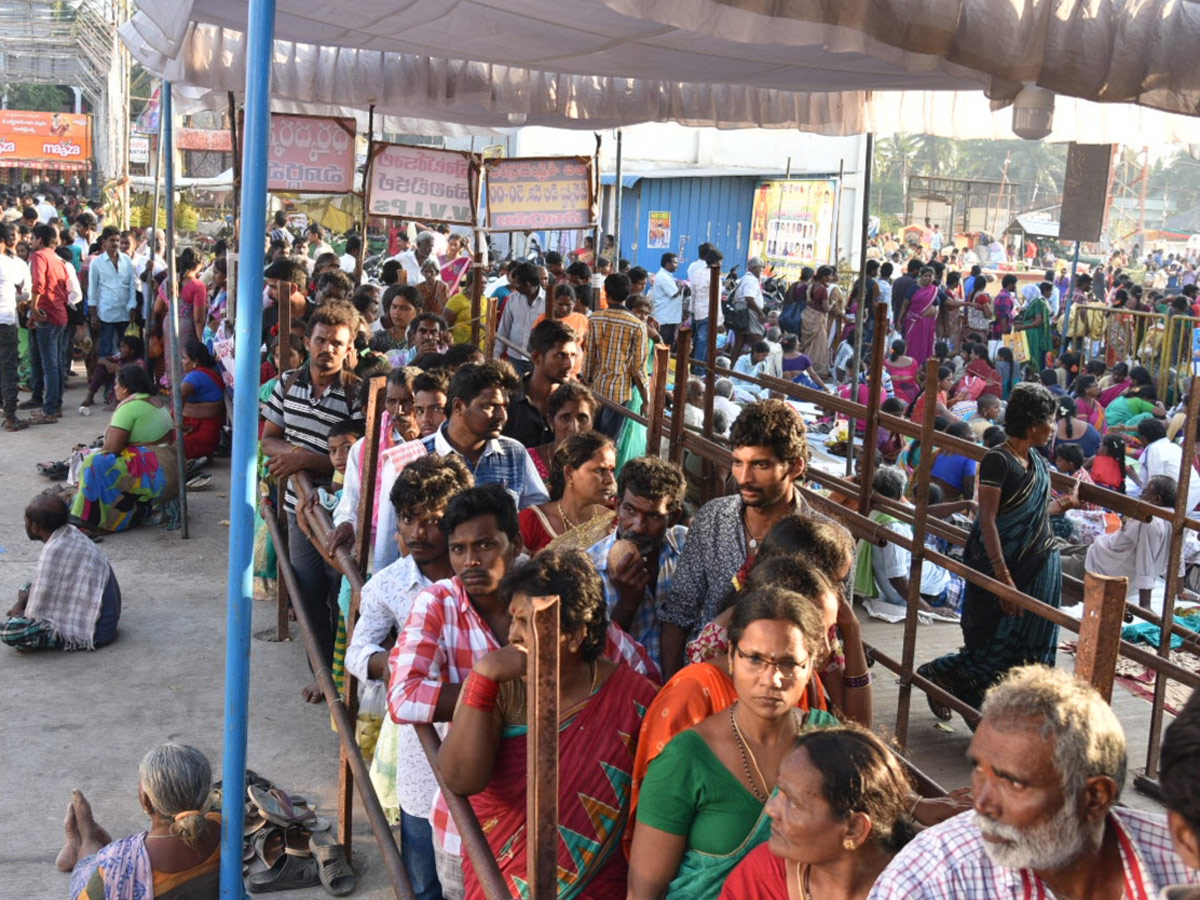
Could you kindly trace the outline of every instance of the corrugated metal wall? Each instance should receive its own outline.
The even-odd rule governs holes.
[[[650,212],[671,212],[670,249],[679,254],[683,270],[695,258],[698,245],[706,241],[716,244],[724,255],[724,269],[737,265],[744,272],[754,189],[760,181],[759,177],[733,176],[729,177],[643,178],[631,188],[624,189],[621,234],[624,256],[653,275],[659,268],[664,248],[646,248]]]

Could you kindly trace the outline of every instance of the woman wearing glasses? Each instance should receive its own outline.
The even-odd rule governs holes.
[[[821,710],[800,711],[796,708],[826,647],[824,625],[815,604],[798,594],[774,587],[750,591],[739,599],[728,628],[729,648],[727,663],[737,697],[735,703],[676,736],[651,764],[641,788],[631,852],[628,900],[656,900],[661,897],[715,900],[726,877],[747,853],[769,837],[770,821],[763,808],[775,787],[780,763],[791,750],[796,737],[806,729],[837,724],[835,717]]]

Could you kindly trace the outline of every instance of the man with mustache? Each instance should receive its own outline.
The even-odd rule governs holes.
[[[664,678],[668,678],[683,665],[685,644],[720,613],[732,588],[732,578],[752,565],[761,543],[773,525],[792,512],[822,521],[827,518],[809,507],[800,494],[797,484],[803,481],[809,455],[804,420],[783,400],[764,400],[745,406],[730,430],[732,474],[738,483],[739,493],[712,500],[701,509],[694,519],[669,591],[657,612],[661,625],[661,656]]]
[[[684,475],[679,467],[661,458],[644,457],[628,461],[619,475],[617,486],[617,530],[587,550],[600,575],[611,619],[643,645],[650,656],[661,666],[660,629],[656,610],[661,599],[667,596],[685,543],[687,528],[678,523],[685,491]],[[612,552],[617,541],[631,543],[637,550],[622,557]]]
[[[400,724],[450,722],[465,678],[481,657],[507,644],[511,619],[500,585],[522,551],[517,511],[509,492],[495,483],[478,485],[451,498],[439,523],[445,536],[454,577],[433,584],[417,596],[408,619],[387,661],[390,674],[387,703],[391,719]],[[461,843],[439,791],[431,813],[438,877],[446,900],[463,897]],[[610,622],[605,657],[615,662],[626,662],[638,672],[656,680],[657,674],[641,647],[616,625]]]
[[[313,311],[309,319],[306,342],[310,361],[302,369],[281,374],[267,405],[261,443],[271,473],[278,479],[289,479],[300,471],[308,472],[315,486],[329,486],[334,469],[327,448],[328,433],[335,424],[350,419],[364,419],[358,391],[359,380],[344,367],[358,319],[357,309],[346,303],[330,303]],[[288,556],[302,590],[291,602],[304,604],[324,660],[332,665],[337,619],[337,593],[341,575],[324,561],[323,556],[298,526],[296,515],[296,495],[289,480],[284,502],[288,525]],[[303,690],[303,697],[314,704],[322,701],[322,694],[315,682]]]
[[[963,813],[921,833],[893,859],[872,888],[870,900],[933,900],[943,898],[1054,898],[1058,900],[1111,900],[1154,897],[1167,885],[1196,884],[1200,877],[1174,854],[1166,816],[1117,806],[1127,767],[1125,737],[1113,710],[1093,688],[1064,671],[1036,665],[1014,668],[987,693],[982,709],[983,716],[967,753],[973,767],[974,811]]]

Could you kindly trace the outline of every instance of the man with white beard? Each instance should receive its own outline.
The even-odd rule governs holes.
[[[982,709],[983,716],[967,753],[973,767],[974,811],[958,815],[921,833],[892,860],[873,887],[869,900],[904,900],[1020,898],[1055,900],[1111,900],[1155,897],[1164,886],[1197,883],[1197,872],[1186,867],[1173,850],[1166,816],[1116,806],[1126,774],[1126,738],[1110,706],[1088,685],[1066,672],[1038,665],[1013,669],[987,693]]]

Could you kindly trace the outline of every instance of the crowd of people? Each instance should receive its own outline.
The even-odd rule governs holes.
[[[1047,896],[1151,896],[1167,886],[1199,883],[1198,700],[1173,725],[1162,748],[1171,819],[1118,806],[1127,764],[1123,729],[1096,691],[1054,668],[1058,628],[926,563],[918,593],[922,614],[962,621],[963,649],[922,665],[920,673],[984,713],[971,743],[972,787],[941,799],[921,796],[904,761],[873,731],[876,699],[854,596],[910,603],[908,558],[889,548],[868,549],[806,500],[812,422],[756,377],[765,374],[862,393],[842,348],[857,310],[884,298],[903,336],[892,345],[884,408],[990,448],[981,462],[940,449],[932,462],[940,514],[965,516],[967,565],[1059,607],[1062,571],[1121,569],[1141,596],[1165,573],[1168,532],[1154,523],[1112,522],[1050,486],[1050,467],[1101,483],[1112,472],[1150,503],[1173,505],[1181,462],[1160,403],[1145,411],[1147,380],[1138,367],[1084,372],[1063,352],[1035,382],[1013,369],[1007,388],[988,347],[997,310],[981,271],[959,281],[920,261],[892,284],[883,266],[868,265],[866,282],[842,291],[830,266],[810,273],[779,311],[766,308],[758,259],[713,308],[708,294],[721,251],[707,243],[681,278],[679,257],[665,252],[656,275],[581,247],[579,253],[508,265],[485,292],[496,341],[473,343],[467,238],[423,227],[410,245],[397,228],[377,285],[361,276],[361,242],[338,257],[318,224],[296,239],[280,215],[266,235],[260,442],[263,495],[286,525],[286,555],[320,654],[312,664],[355,677],[380,708],[370,770],[418,899],[485,896],[437,781],[469,799],[511,896],[528,895],[526,659],[535,597],[559,597],[558,896],[601,900]],[[25,512],[30,537],[45,544],[35,579],[0,628],[0,639],[20,650],[91,649],[112,641],[121,605],[115,576],[88,536],[170,517],[176,455],[207,460],[221,451],[230,372],[213,348],[229,337],[223,262],[185,249],[175,264],[179,287],[144,305],[141,274],[153,279],[160,233],[141,261],[121,253],[122,235],[102,228],[85,258],[84,331],[92,341],[88,401],[110,391],[114,409],[102,444],[79,459],[74,499],[42,495]],[[114,843],[79,793],[69,806],[60,868],[73,872],[72,896],[95,900],[121,882],[165,896],[211,896],[219,852],[208,762],[188,746],[165,745],[143,761],[138,792],[150,831]],[[734,377],[718,380],[714,402],[731,455],[731,494],[696,503],[688,467],[671,463],[627,412],[645,408],[656,344],[672,345],[690,325],[697,360],[706,360],[710,332]],[[872,490],[901,503],[922,447],[881,429]],[[142,356],[168,315],[180,317],[184,446],[176,448],[164,354]],[[337,554],[359,538],[372,550],[357,623],[347,630],[351,597]],[[60,298],[49,261],[30,272],[27,328],[40,333]],[[58,421],[61,332],[46,330],[39,421]],[[257,891],[304,886],[285,858],[251,882]],[[377,377],[385,380],[376,459],[364,415]],[[443,735],[434,775],[413,726],[427,723]],[[918,372],[938,352],[943,362],[936,398],[926,398]],[[693,378],[682,417],[695,428],[705,387]],[[1033,331],[1054,319],[1034,306],[1013,311]],[[1102,420],[1118,399],[1131,411],[1120,432]],[[0,312],[22,292],[0,269]],[[255,574],[277,575],[264,534]],[[61,231],[36,240],[51,256]],[[301,499],[300,472],[316,487]],[[313,682],[299,694],[323,702]]]

